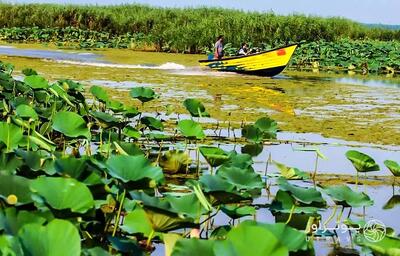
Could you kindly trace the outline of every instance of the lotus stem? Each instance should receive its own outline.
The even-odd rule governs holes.
[[[337,205],[335,205],[332,213],[328,218],[323,224],[323,228],[325,229],[327,225],[332,220],[336,214],[337,210]]]
[[[318,162],[319,158],[318,154],[316,152],[316,158],[314,167],[313,180],[314,188],[316,185],[316,178],[318,166]]]
[[[149,248],[151,244],[151,241],[154,235],[155,231],[153,230],[152,230],[147,240],[146,244],[146,248]]]
[[[112,236],[114,237],[115,235],[119,224],[121,212],[123,203],[124,203],[126,192],[125,188],[123,192],[123,194],[122,192],[120,203],[117,214],[116,218],[116,222],[115,222],[113,231]]]
[[[103,132],[103,128],[100,128],[100,146],[104,145],[103,144],[103,137],[102,139]]]
[[[107,151],[107,159],[110,155],[111,147],[111,133],[109,130],[108,142],[108,146],[109,144]]]
[[[199,147],[196,147],[196,157],[197,173],[197,177],[201,176],[200,175],[200,156]]]
[[[27,151],[29,151],[30,145],[30,138],[29,140],[30,134],[30,126],[28,126],[27,135],[28,135],[27,144]]]
[[[356,171],[356,182],[355,180],[356,188],[357,193],[358,191],[358,171]]]
[[[269,165],[271,161],[271,153],[270,151],[266,164],[265,173],[264,172],[265,179],[266,184],[267,182],[267,176]]]
[[[156,161],[157,165],[159,165],[159,162],[161,155],[163,142],[161,141],[159,145],[160,148],[159,149]]]
[[[291,208],[289,216],[286,222],[285,223],[286,225],[290,223],[291,220],[296,207],[296,206],[294,203]]]
[[[337,218],[336,223],[337,224],[339,224],[341,220],[344,210],[344,209],[343,205],[340,213]]]

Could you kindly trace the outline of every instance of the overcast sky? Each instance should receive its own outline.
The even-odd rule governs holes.
[[[23,3],[41,2],[54,3],[89,4],[110,4],[133,3],[138,3],[161,6],[183,7],[194,6],[219,6],[227,8],[232,8],[255,11],[273,11],[278,14],[286,14],[295,13],[312,14],[322,16],[340,16],[352,19],[360,22],[369,23],[395,24],[400,25],[400,0],[308,0],[114,0],[110,1],[104,0],[43,0],[39,1],[27,0],[9,0],[2,2]]]

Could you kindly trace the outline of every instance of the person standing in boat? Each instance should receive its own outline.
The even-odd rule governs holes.
[[[223,35],[219,35],[221,36],[218,36],[217,40],[214,46],[214,59],[222,59],[223,55],[224,57],[224,52],[223,47],[224,49],[223,42],[224,44],[224,39]]]

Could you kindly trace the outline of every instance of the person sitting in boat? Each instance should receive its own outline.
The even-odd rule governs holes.
[[[242,43],[242,45],[238,53],[238,55],[247,55],[248,53],[248,47],[247,43]]]
[[[224,39],[223,35],[222,35],[218,36],[218,37],[214,47],[214,59],[222,59],[222,58],[224,55],[223,45]]]

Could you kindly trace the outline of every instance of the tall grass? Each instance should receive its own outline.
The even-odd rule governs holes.
[[[57,28],[75,27],[80,29],[107,32],[114,35],[120,35],[128,33],[141,33],[151,38],[152,42],[160,49],[165,47],[181,51],[198,52],[203,48],[207,48],[218,34],[224,34],[227,40],[236,46],[245,41],[250,41],[257,45],[263,43],[271,45],[283,44],[290,42],[323,40],[334,41],[343,38],[357,39],[400,40],[400,30],[396,31],[379,28],[369,28],[361,24],[342,18],[323,18],[314,16],[296,15],[282,16],[271,13],[248,12],[216,8],[207,8],[185,9],[152,7],[140,5],[96,6],[88,6],[40,4],[31,4],[17,5],[0,3],[0,27],[24,27]]]

